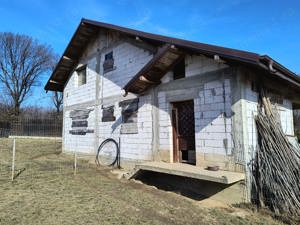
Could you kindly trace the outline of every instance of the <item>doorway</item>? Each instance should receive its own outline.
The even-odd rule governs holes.
[[[177,102],[172,103],[172,116],[173,138],[173,161],[176,162],[186,163],[194,165],[196,164],[195,138],[195,128],[194,107],[194,103],[192,99],[187,101]]]

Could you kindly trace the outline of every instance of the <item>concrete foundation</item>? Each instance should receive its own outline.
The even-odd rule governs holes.
[[[137,164],[135,167],[135,172],[138,172],[140,170],[144,170],[151,171],[168,174],[186,177],[202,180],[225,184],[232,184],[245,179],[245,173],[240,173],[228,171],[221,170],[215,171],[210,171],[200,167],[196,167],[191,165],[179,163],[174,163],[152,162],[147,162],[145,163]],[[134,172],[131,177],[136,176]]]
[[[153,186],[166,191],[170,191],[187,197],[196,200],[210,199],[227,204],[231,204],[245,202],[245,185],[243,181],[241,181],[231,184],[225,184],[203,180],[180,176],[163,173],[148,171],[143,171],[137,175],[135,179],[139,180],[146,184]]]

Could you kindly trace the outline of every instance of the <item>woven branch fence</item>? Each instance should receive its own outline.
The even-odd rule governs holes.
[[[287,213],[294,216],[296,215],[300,216],[300,151],[289,142],[283,131],[279,121],[279,116],[277,111],[272,105],[270,101],[262,91],[261,98],[261,105],[255,120],[258,133],[259,145],[254,163],[253,178],[253,186],[255,190],[256,198],[255,197],[256,204],[260,207],[267,207],[277,214]]]

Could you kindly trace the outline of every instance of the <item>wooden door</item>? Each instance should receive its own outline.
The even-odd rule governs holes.
[[[174,162],[180,162],[192,164],[196,164],[195,143],[195,129],[194,108],[194,104],[192,99],[188,101],[180,102],[173,103],[172,115],[173,137],[173,149]]]

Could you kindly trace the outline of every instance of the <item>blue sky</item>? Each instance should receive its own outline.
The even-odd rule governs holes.
[[[56,53],[61,55],[75,30],[81,18],[87,18],[170,36],[250,51],[269,55],[294,72],[300,75],[300,1],[294,0],[279,1],[233,0],[212,0],[208,1],[184,0],[135,1],[119,0],[112,1],[92,0],[79,1],[33,0],[22,1],[6,0],[1,0],[0,9],[0,31],[7,31],[29,35],[44,43],[51,45]],[[45,95],[43,88],[35,88],[26,104],[37,104],[45,106],[50,105],[49,95]],[[43,87],[46,80],[46,76],[41,82]]]

